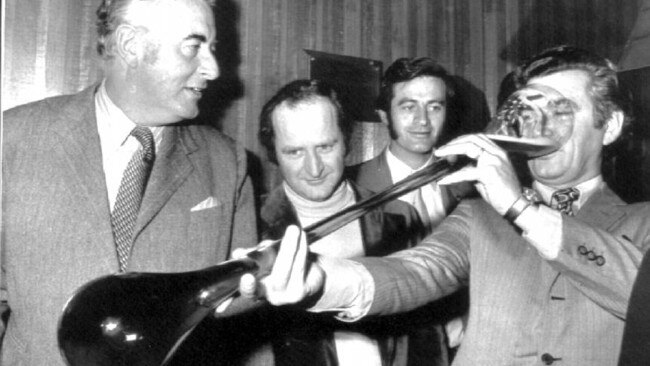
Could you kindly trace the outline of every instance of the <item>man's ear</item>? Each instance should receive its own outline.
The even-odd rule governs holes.
[[[141,45],[142,41],[139,33],[135,27],[127,24],[122,24],[115,30],[115,52],[116,56],[123,60],[129,67],[136,67],[139,61],[139,56],[141,52]]]
[[[384,126],[389,126],[389,122],[388,115],[385,110],[377,109],[376,112],[379,116],[382,124],[386,125]]]
[[[603,146],[609,145],[617,139],[621,134],[625,118],[623,111],[617,110],[613,112],[611,116],[604,126],[605,130],[603,137]]]

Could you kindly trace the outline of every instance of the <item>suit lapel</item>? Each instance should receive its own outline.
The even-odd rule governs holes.
[[[282,183],[268,194],[260,211],[260,216],[262,227],[262,239],[267,239],[274,240],[282,238],[286,229],[290,225],[294,225],[301,226],[295,210],[293,206],[286,196]]]
[[[359,218],[359,222],[361,230],[363,247],[365,256],[375,256],[376,249],[376,245],[381,243],[383,233],[382,229],[384,225],[382,213],[380,209],[374,209]],[[359,202],[370,197],[373,193],[365,190],[351,181],[350,183],[353,188],[355,195],[355,201]]]
[[[160,152],[156,158],[149,182],[145,191],[139,214],[134,231],[134,238],[138,235],[155,216],[194,170],[194,166],[190,158],[191,154],[198,149],[196,143],[187,133],[177,126],[171,126],[166,128],[161,145]]]
[[[576,219],[595,227],[599,227],[608,230],[624,216],[624,212],[617,207],[625,203],[618,198],[606,185],[592,195],[576,214]],[[563,291],[555,288],[560,276],[560,272],[551,267],[548,263],[544,262],[542,269],[542,279],[546,282],[545,286],[551,289],[551,295],[556,291]],[[563,296],[558,293],[557,296]]]
[[[608,230],[626,214],[618,207],[626,204],[605,184],[601,189],[594,193],[577,213],[575,217],[582,221],[595,227],[600,227]]]
[[[94,95],[98,85],[95,85],[76,95],[61,117],[52,121],[51,125],[51,133],[58,136],[58,141],[53,146],[53,154],[60,154],[60,158],[54,157],[52,161],[58,161],[66,165],[69,171],[71,183],[67,188],[73,190],[72,194],[85,196],[88,210],[86,218],[97,229],[95,239],[102,244],[100,248],[90,249],[97,252],[104,251],[107,256],[114,255],[114,243],[110,221],[110,211],[105,177],[103,169],[100,140],[96,125],[96,121]]]
[[[86,196],[94,214],[103,221],[108,217],[110,212],[102,160],[100,139],[97,130],[94,103],[94,95],[97,85],[83,91],[75,102],[78,107],[71,109],[69,114],[51,124],[52,132],[59,134],[61,143],[53,147],[61,152],[64,160],[71,169],[71,179],[76,179],[81,190],[76,192]]]
[[[378,191],[390,186],[393,184],[390,170],[387,159],[386,152],[387,147],[379,156],[377,163],[377,170],[376,168],[377,176],[377,184],[381,187]]]

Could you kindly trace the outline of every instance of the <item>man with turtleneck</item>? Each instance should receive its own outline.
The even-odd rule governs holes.
[[[265,238],[281,238],[288,224],[297,224],[304,227],[338,212],[370,196],[371,192],[359,187],[344,177],[344,159],[352,126],[346,119],[334,90],[318,80],[295,80],[282,88],[262,108],[259,138],[268,151],[269,159],[278,164],[283,179],[283,183],[269,193],[261,210],[262,234]],[[405,334],[409,317],[377,319],[351,327],[331,320],[329,316],[281,309],[273,316],[280,324],[274,324],[273,349],[275,365],[404,365],[406,361],[407,338],[398,335]],[[409,205],[396,200],[346,225],[311,245],[312,250],[326,256],[350,258],[365,256],[382,256],[413,245],[422,237],[423,227],[416,211]]]

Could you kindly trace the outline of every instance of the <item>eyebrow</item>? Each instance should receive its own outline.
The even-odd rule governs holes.
[[[207,42],[207,38],[205,35],[196,33],[192,33],[184,38],[184,40],[194,40],[192,39],[198,40],[202,42]]]
[[[285,146],[280,149],[281,154],[282,153],[286,153],[296,151],[305,150],[305,147],[301,146]]]
[[[419,102],[415,99],[409,98],[402,98],[404,99],[400,99],[397,103],[397,105],[400,105],[406,103],[411,103],[411,102],[415,103]],[[446,99],[433,99],[435,100],[430,100],[426,102],[427,104],[432,103],[437,103],[445,105],[447,101]]]
[[[280,149],[281,151],[298,150],[302,150],[308,148],[307,146],[301,145],[286,145]],[[337,137],[320,143],[315,145],[313,145],[317,147],[321,146],[334,145],[336,144],[341,140]]]

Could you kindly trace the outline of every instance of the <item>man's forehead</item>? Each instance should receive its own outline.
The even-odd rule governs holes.
[[[177,39],[179,35],[183,39],[201,37],[209,42],[213,42],[216,37],[216,31],[213,12],[209,5],[202,0],[173,0],[169,1],[159,1],[155,2],[143,1],[134,2],[129,9],[128,21],[132,24],[144,26],[150,30],[165,33],[175,33]]]
[[[298,138],[305,137],[310,134],[317,134],[325,132],[329,133],[340,132],[337,121],[335,107],[328,98],[319,98],[316,100],[304,100],[294,104],[286,101],[279,104],[273,111],[271,115],[272,122],[277,132],[283,131],[288,135],[294,135]]]
[[[393,91],[394,97],[398,97],[406,95],[427,95],[436,98],[445,97],[446,93],[446,84],[442,79],[434,76],[425,75],[423,76],[419,76],[413,79],[393,84]]]
[[[331,114],[336,116],[336,109],[332,101],[328,98],[321,96],[317,96],[310,98],[293,102],[288,100],[285,100],[277,105],[274,109],[271,115],[273,121],[280,119],[288,118],[309,113],[320,113],[323,115],[327,115]]]
[[[577,69],[569,69],[560,71],[546,75],[532,78],[528,81],[527,85],[540,85],[553,88],[567,98],[571,98],[583,93],[587,93],[591,84],[591,79],[589,75],[586,71]]]

